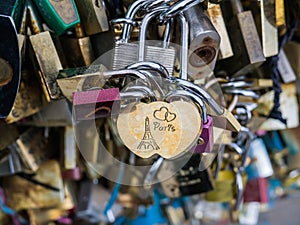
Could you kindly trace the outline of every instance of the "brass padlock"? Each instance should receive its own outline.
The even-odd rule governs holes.
[[[279,51],[278,46],[279,46],[278,41],[278,30],[276,24],[276,0],[264,0],[260,1],[261,20],[262,36],[262,40],[263,52],[265,57],[270,57],[278,54]]]
[[[208,6],[207,12],[215,28],[218,32],[220,36],[221,41],[220,42],[220,46],[218,58],[219,60],[231,57],[234,54],[231,45],[229,38],[229,37],[225,23],[220,5],[218,4],[209,3]]]
[[[283,0],[276,0],[275,4],[276,10],[276,25],[278,28],[278,32],[280,36],[284,35],[286,33],[286,29],[285,6],[285,1]]]
[[[40,165],[40,167],[35,176],[31,177],[26,176],[22,177],[18,176],[11,176],[3,178],[4,189],[7,195],[7,205],[13,209],[17,211],[25,209],[34,209],[46,207],[54,207],[62,204],[64,195],[63,181],[62,183],[60,168],[58,162],[54,160],[50,160]],[[27,180],[27,179],[32,180],[33,178],[34,183]]]
[[[228,23],[228,29],[234,53],[233,57],[226,59],[220,61],[217,66],[216,70],[223,70],[227,71],[228,75],[231,76],[242,74],[252,69],[261,65],[265,60],[260,40],[254,20],[253,16],[251,11],[243,11],[243,7],[240,0],[231,0],[230,9],[232,6],[234,16]],[[229,10],[228,8],[225,10]]]
[[[38,22],[31,31],[33,35],[29,36],[30,44],[30,57],[34,65],[35,69],[40,81],[45,95],[48,102],[52,99],[58,99],[62,96],[59,88],[56,82],[56,78],[60,69],[62,69],[62,65],[59,56],[52,39],[51,35],[49,31],[44,31],[42,26],[38,27]],[[35,22],[38,17],[38,14],[33,4],[32,4],[30,0],[27,2],[30,6],[30,20]]]
[[[1,121],[0,124],[0,133],[2,134],[0,140],[0,150],[2,150],[4,149],[14,142],[17,138],[19,134],[19,133],[16,126],[14,124],[10,125],[7,125],[5,122]]]
[[[220,171],[218,178],[215,181],[215,186],[214,190],[210,191],[211,192],[206,193],[205,198],[207,201],[222,202],[229,202],[233,200],[234,198],[234,188],[233,190],[234,180],[235,176],[233,171],[229,171],[225,170],[226,171]]]
[[[51,102],[45,107],[37,113],[26,119],[23,123],[27,125],[30,125],[40,127],[59,127],[70,126],[72,123],[72,111],[67,100],[63,99]]]
[[[73,68],[77,67],[90,66],[93,62],[95,58],[94,55],[93,49],[90,41],[90,37],[85,35],[84,31],[79,23],[75,28],[74,33],[73,35],[64,36],[60,37],[60,39],[64,52],[64,53],[68,55],[67,60],[69,67]]]
[[[46,161],[51,157],[54,155],[52,150],[54,150],[49,147],[48,139],[45,135],[45,129],[41,128],[30,128],[18,138],[13,146],[17,151],[21,158],[23,163],[25,166],[28,172],[35,172],[39,169],[39,165]]]
[[[72,68],[68,69],[60,70],[58,75],[57,78],[57,82],[64,96],[71,102],[73,101],[73,92],[78,91],[84,91],[89,90],[95,88],[101,88],[103,87],[105,83],[102,78],[101,75],[102,77],[103,72],[107,70],[105,66],[101,64],[99,65],[95,65],[87,67]]]
[[[35,35],[29,37],[32,49],[32,53],[31,56],[36,66],[36,70],[42,84],[43,90],[48,102],[52,99],[56,99],[60,98],[60,90],[56,82],[56,78],[58,74],[59,70],[61,70],[62,66],[56,50],[49,32],[43,32]]]
[[[76,188],[73,187],[75,186],[65,181],[64,186],[64,199],[62,204],[55,207],[48,208],[30,209],[26,210],[27,213],[31,224],[41,224],[50,223],[54,221],[59,222],[69,221],[71,219],[67,217],[70,215],[70,211],[74,209],[76,201],[76,197],[75,194]]]
[[[89,0],[84,0],[86,1],[79,0],[75,0],[76,4],[78,7],[78,9],[81,21],[81,25],[82,25],[85,32],[88,36],[96,34],[101,32],[105,32],[109,30],[108,18],[106,14],[106,8],[103,0],[95,0],[97,1]]]
[[[12,109],[6,119],[6,123],[13,123],[21,120],[38,112],[47,105],[47,102],[42,89],[38,80],[34,73],[33,68],[29,68],[24,65],[21,72],[21,81],[18,93]]]

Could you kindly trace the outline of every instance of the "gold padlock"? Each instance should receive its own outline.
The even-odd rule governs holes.
[[[72,35],[64,36],[60,37],[60,39],[64,52],[64,54],[69,56],[66,59],[69,66],[69,67],[73,68],[78,67],[87,66],[91,65],[94,60],[95,59],[93,50],[89,36],[86,36],[80,24],[75,27],[74,34]]]
[[[49,160],[41,165],[35,176],[34,176],[29,179],[33,179],[37,182],[33,183],[19,176],[11,176],[3,178],[4,189],[6,193],[7,197],[7,205],[13,209],[17,211],[25,209],[35,209],[49,207],[53,207],[61,205],[63,201],[64,195],[63,181],[62,181],[60,168],[58,162],[54,160]],[[45,187],[51,186],[51,189]]]
[[[52,39],[50,31],[44,31],[42,24],[39,23],[39,19],[38,14],[34,6],[30,0],[29,0],[28,4],[30,4],[30,11],[29,18],[31,22],[32,26],[31,31],[32,35],[29,37],[30,43],[30,57],[35,67],[36,72],[42,85],[45,96],[49,102],[52,99],[58,99],[61,97],[61,93],[56,81],[58,73],[63,67],[57,50]]]

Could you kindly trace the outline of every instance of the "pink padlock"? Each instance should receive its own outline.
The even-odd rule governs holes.
[[[120,94],[118,88],[108,88],[110,89],[105,89],[93,90],[77,92],[73,93],[73,101],[75,117],[76,120],[89,120],[99,118],[107,117],[112,115],[112,113],[118,113],[120,109]]]
[[[200,143],[195,147],[194,152],[195,153],[208,153],[212,152],[213,147],[214,143],[213,132],[213,121],[212,117],[208,115],[206,123],[203,123],[203,127],[202,132],[198,141],[202,143]]]
[[[74,169],[70,169],[62,171],[62,175],[63,179],[70,180],[72,180],[77,181],[81,179],[81,172],[79,167],[75,167]]]

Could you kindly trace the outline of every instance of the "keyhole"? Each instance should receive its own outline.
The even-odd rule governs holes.
[[[194,50],[194,51],[191,55],[189,59],[191,65],[195,67],[200,67],[210,63],[214,58],[216,54],[216,52],[214,48],[209,46],[204,46]]]

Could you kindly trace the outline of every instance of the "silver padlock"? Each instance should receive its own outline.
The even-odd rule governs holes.
[[[146,39],[146,34],[147,28],[150,22],[163,11],[167,9],[165,6],[160,8],[156,9],[146,15],[142,21],[140,29],[139,39],[138,52],[138,61],[152,61],[157,62],[164,66],[168,71],[169,74],[173,74],[174,65],[175,57],[175,49],[169,47],[172,33],[173,21],[172,19],[168,21],[165,29],[165,33],[163,42],[162,47],[152,46],[154,45],[148,45]]]
[[[132,26],[136,26],[138,25],[136,21],[134,19],[136,14],[142,7],[148,3],[148,5],[150,1],[144,0],[139,0],[134,2],[134,3],[130,5],[126,13],[125,18],[112,20],[113,25],[114,24],[119,23],[123,23],[124,24],[122,32],[122,38],[115,43],[114,56],[113,55],[112,69],[115,70],[122,69],[131,64],[135,62],[137,62],[137,48],[136,44],[130,43],[129,44],[130,36],[131,32],[130,31]]]
[[[146,39],[147,29],[150,22],[157,16],[162,12],[169,8],[166,6],[162,6],[152,10],[150,13],[146,14],[141,23],[139,36],[138,43],[129,43],[122,41],[118,41],[116,44],[115,53],[112,67],[114,70],[123,68],[133,63],[140,61],[151,61],[158,62],[164,66],[168,70],[169,74],[173,74],[174,63],[175,59],[175,49],[170,47],[169,48],[172,31],[172,20],[170,20],[166,26],[165,31],[164,40],[161,47],[155,46],[155,42],[150,45]],[[125,54],[128,57],[124,57]]]
[[[220,37],[218,33],[211,22],[208,16],[201,7],[200,5],[196,5],[183,12],[189,23],[189,38],[190,42],[189,47],[189,75],[195,79],[204,78],[210,74],[214,69],[218,55],[220,44]]]

